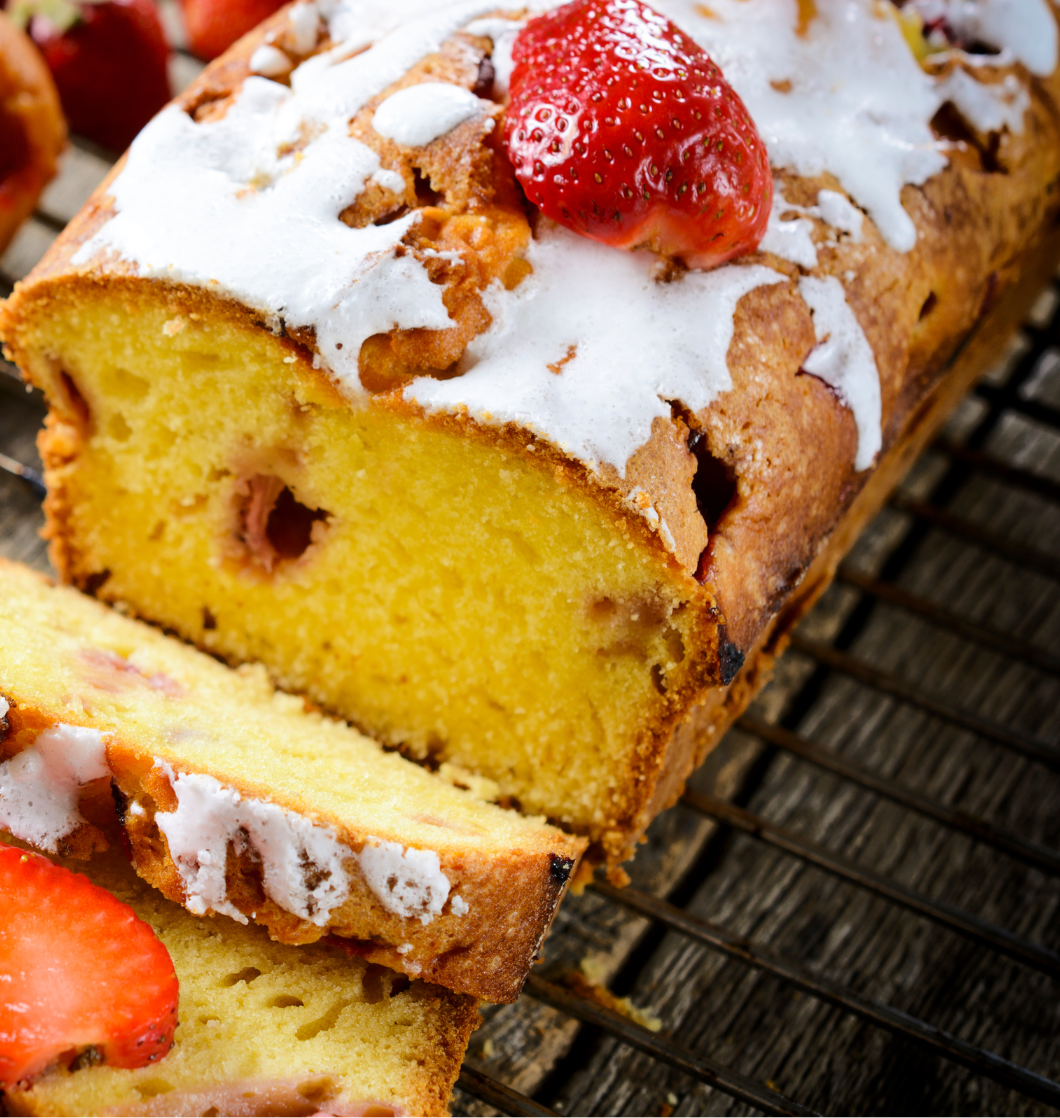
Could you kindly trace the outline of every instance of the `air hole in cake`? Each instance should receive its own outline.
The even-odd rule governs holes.
[[[696,458],[697,468],[692,481],[692,487],[700,513],[709,529],[713,529],[734,501],[737,493],[736,475],[727,464],[710,453],[702,431],[692,431],[688,439],[688,447]]]
[[[385,979],[387,974],[386,968],[369,962],[362,977],[362,989],[365,1000],[370,1004],[376,1004],[383,1000],[387,995]]]
[[[228,975],[221,979],[218,985],[223,988],[228,988],[233,987],[241,982],[245,982],[248,986],[261,975],[261,971],[254,967],[247,967],[240,971]]]
[[[255,474],[240,484],[239,535],[248,556],[254,564],[270,574],[279,563],[300,559],[318,536],[317,524],[326,524],[330,514],[320,508],[313,509],[300,502],[282,479],[269,475]]]
[[[111,577],[111,572],[108,568],[102,571],[95,572],[85,577],[81,582],[81,586],[84,591],[91,595],[95,595]]]
[[[119,442],[125,442],[131,437],[133,433],[132,429],[121,414],[117,413],[110,418],[107,425],[108,432],[113,439]]]
[[[353,999],[341,999],[335,1003],[319,1018],[299,1028],[295,1034],[296,1038],[301,1041],[312,1039],[321,1033],[334,1027],[344,1009],[349,1005],[353,1004]]]
[[[403,203],[397,206],[392,210],[379,216],[372,221],[373,226],[384,226],[389,224],[406,215],[409,211],[409,207]]]
[[[87,402],[73,378],[68,372],[62,370],[59,374],[62,390],[64,409],[67,419],[71,420],[83,430],[88,430],[91,420],[91,412]]]
[[[489,100],[493,98],[495,78],[495,70],[491,58],[486,54],[480,60],[475,83],[471,91],[474,95],[482,99]]]
[[[982,170],[989,173],[1007,173],[1007,168],[999,161],[1000,133],[991,133],[985,144],[970,126],[958,109],[950,102],[945,102],[931,119],[931,126],[937,138],[956,144],[976,153]]]
[[[418,207],[430,207],[437,206],[444,201],[444,195],[434,190],[429,180],[418,168],[414,167],[413,172],[414,188]]]
[[[665,696],[667,692],[663,670],[659,664],[652,664],[650,671],[650,675],[654,688],[660,695]]]
[[[217,627],[217,621],[214,615],[207,607],[202,607],[202,628],[206,631],[214,631]]]
[[[296,1089],[300,1096],[310,1102],[319,1105],[337,1098],[341,1092],[341,1086],[339,1082],[330,1076],[326,1076],[319,1079],[306,1081],[298,1085]]]
[[[302,1007],[305,1003],[297,997],[289,995],[278,995],[271,1000],[269,1005],[276,1008]]]
[[[937,304],[938,300],[937,296],[934,292],[930,292],[922,305],[919,314],[919,320],[924,320],[934,309]]]

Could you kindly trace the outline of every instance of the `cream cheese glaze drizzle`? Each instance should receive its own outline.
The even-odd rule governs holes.
[[[511,293],[496,285],[487,292],[487,305],[494,319],[492,328],[471,342],[464,357],[465,374],[448,380],[417,378],[404,393],[429,409],[454,410],[466,402],[474,415],[524,426],[595,469],[609,462],[623,475],[627,458],[649,439],[654,418],[671,416],[668,400],[675,399],[698,411],[731,386],[726,357],[734,328],[733,316],[738,299],[758,286],[786,281],[783,275],[762,266],[729,266],[710,272],[689,272],[679,283],[657,283],[652,276],[654,259],[647,253],[622,253],[543,222],[527,253],[534,272]]]
[[[334,374],[352,399],[363,398],[357,352],[366,337],[394,329],[451,325],[440,292],[418,260],[395,250],[418,218],[415,211],[381,227],[347,228],[338,216],[370,182],[393,183],[373,151],[348,135],[347,122],[356,112],[462,27],[494,39],[499,90],[504,88],[517,21],[498,18],[496,0],[469,0],[439,8],[428,0],[302,0],[289,16],[300,51],[326,25],[332,46],[293,69],[289,86],[250,76],[223,119],[199,124],[175,107],[161,113],[138,138],[112,190],[116,214],[73,257],[76,265],[110,252],[135,265],[141,275],[206,286],[265,313],[273,323],[315,330],[319,363]],[[655,417],[668,415],[670,398],[698,411],[731,386],[726,357],[736,303],[753,288],[784,280],[768,268],[738,264],[658,285],[646,254],[622,254],[547,228],[528,250],[535,273],[511,293],[496,285],[485,294],[494,325],[469,345],[460,376],[447,381],[419,378],[405,392],[426,409],[466,410],[482,422],[518,422],[597,470],[610,465],[623,477],[629,456],[647,440]],[[888,5],[871,0],[830,0],[799,33],[797,0],[711,0],[709,10],[691,0],[657,0],[655,5],[707,49],[750,109],[775,165],[807,176],[830,172],[894,248],[906,252],[916,241],[916,228],[901,203],[902,186],[922,183],[946,166],[945,149],[935,141],[929,121],[949,97],[981,127],[1020,128],[1027,94],[1009,83],[973,91],[968,75],[935,81],[914,58]],[[1056,64],[1056,26],[1043,0],[914,0],[919,8],[939,2],[950,19],[1039,74]],[[858,469],[869,463],[880,440],[869,401],[880,396],[875,364],[853,341],[843,352],[814,353],[859,421]],[[449,117],[409,90],[403,118],[397,95],[380,107],[382,129],[412,144],[472,111],[471,93],[452,93]],[[801,217],[789,231],[771,225],[769,249],[809,270],[818,262],[808,223]],[[855,237],[861,234],[858,210],[837,192],[822,192],[812,214]],[[813,309],[815,317],[858,326],[836,283]],[[274,55],[259,55],[262,70],[279,66]],[[300,156],[281,153],[301,136]],[[531,0],[531,12],[554,6],[547,0]]]
[[[349,882],[344,864],[354,853],[340,841],[331,827],[320,825],[270,802],[245,797],[208,774],[175,772],[168,763],[156,760],[156,767],[165,774],[178,801],[173,812],[155,812],[155,822],[166,839],[170,856],[181,878],[188,910],[201,915],[210,909],[247,924],[247,917],[227,899],[226,866],[229,847],[249,844],[251,851],[261,860],[264,892],[283,909],[319,926],[326,925],[331,912],[349,896]]]
[[[41,731],[30,745],[0,765],[0,826],[22,840],[53,853],[58,850],[60,840],[70,834],[85,821],[78,808],[81,789],[90,782],[111,775],[107,762],[103,735],[99,730],[60,723]],[[6,700],[0,700],[4,714],[9,709]]]

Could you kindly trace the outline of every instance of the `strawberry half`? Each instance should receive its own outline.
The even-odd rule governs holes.
[[[170,956],[149,925],[107,891],[39,856],[0,842],[0,1088],[30,1079],[53,1064],[102,1063],[125,1068],[141,1067],[165,1055],[171,1047],[177,1020],[178,984]]]
[[[684,32],[640,0],[577,0],[531,21],[516,38],[504,139],[518,179],[531,202],[547,216],[583,236],[624,249],[645,247],[698,268],[711,268],[754,248],[765,232],[772,201],[772,180],[766,149],[745,107],[706,53]]]
[[[52,73],[71,130],[117,152],[126,148],[139,131],[171,98],[168,71],[169,46],[154,0],[11,0],[8,10],[12,20],[25,29],[40,49]]]

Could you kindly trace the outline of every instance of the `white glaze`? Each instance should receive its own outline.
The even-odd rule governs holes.
[[[7,700],[2,696],[0,696],[0,718],[4,718],[10,709],[10,706]]]
[[[10,759],[0,764],[0,826],[19,838],[49,852],[57,852],[59,840],[86,822],[77,807],[81,788],[89,782],[112,775],[107,763],[103,734],[98,730],[59,723],[40,733],[32,744]]]
[[[1019,134],[1023,132],[1025,114],[1030,102],[1028,90],[1013,74],[1006,75],[1002,81],[991,83],[981,82],[962,69],[956,68],[938,83],[937,88],[942,99],[953,104],[969,124],[984,134],[1006,128],[1012,133]]]
[[[464,121],[482,111],[488,104],[463,87],[441,82],[424,82],[401,90],[384,100],[375,111],[372,122],[375,131],[403,146],[415,147],[425,145],[445,135]]]
[[[431,850],[421,850],[370,836],[358,857],[362,872],[368,885],[386,909],[394,914],[407,919],[417,918],[426,926],[442,911],[450,892],[450,882],[442,872],[438,854]]]
[[[291,32],[291,47],[298,55],[305,55],[311,52],[317,44],[320,21],[320,14],[317,4],[311,1],[294,4],[287,16]]]
[[[430,409],[455,410],[465,404],[472,415],[488,423],[514,422],[541,435],[594,469],[610,462],[623,477],[628,457],[649,439],[654,418],[671,416],[668,400],[675,399],[699,411],[732,385],[726,358],[734,328],[733,313],[740,297],[762,284],[785,282],[778,272],[759,266],[729,266],[710,272],[689,272],[679,283],[657,283],[653,278],[654,259],[646,253],[624,253],[583,239],[560,228],[542,225],[527,254],[534,272],[510,293],[495,283],[484,295],[494,321],[492,328],[471,342],[465,355],[465,374],[449,380],[415,379],[403,394]],[[576,350],[556,374],[548,369],[567,358],[572,346]]]
[[[800,293],[812,311],[818,344],[802,364],[805,371],[821,378],[833,388],[852,412],[858,430],[858,444],[854,466],[859,471],[868,468],[881,448],[881,397],[878,371],[873,351],[845,297],[843,286],[837,278],[829,276],[824,278],[802,277],[799,282]]]
[[[474,21],[468,25],[467,29],[470,34],[483,36],[491,39],[493,44],[491,62],[494,71],[493,88],[495,94],[500,97],[505,97],[508,92],[513,63],[512,54],[515,40],[527,21],[506,19],[494,17]]]
[[[832,190],[822,189],[818,193],[816,212],[827,224],[840,231],[848,233],[854,243],[862,242],[863,214],[843,195]]]
[[[350,886],[343,862],[354,857],[352,849],[340,842],[334,830],[267,801],[245,798],[206,773],[176,773],[168,763],[156,760],[155,765],[168,779],[179,802],[175,812],[157,812],[154,819],[165,838],[184,887],[186,908],[199,915],[212,908],[245,924],[248,920],[227,898],[225,871],[229,844],[239,849],[247,842],[262,862],[264,892],[283,909],[319,926],[326,926],[330,913],[347,898]],[[307,880],[307,870],[321,879],[312,886]]]
[[[855,244],[862,241],[863,214],[840,193],[825,189],[819,190],[817,206],[804,207],[788,202],[778,187],[775,191],[766,233],[759,245],[760,249],[795,263],[806,269],[815,268],[818,263],[817,247],[812,237],[814,226],[806,217],[818,217],[836,230],[848,233]],[[805,215],[791,220],[783,220],[784,216],[791,213]]]
[[[912,0],[912,5],[926,21],[945,18],[960,37],[980,41],[1003,52],[1002,63],[1015,59],[1023,63],[1031,72],[1045,77],[1055,70],[1058,57],[1057,24],[1046,0]]]
[[[787,202],[778,186],[775,192],[766,232],[759,245],[761,251],[770,253],[808,269],[816,267],[818,262],[817,248],[812,238],[814,223],[803,216],[784,221],[784,216],[790,213],[803,213],[803,208]]]
[[[939,104],[932,80],[917,64],[894,18],[871,0],[833,0],[819,5],[804,37],[797,34],[797,0],[716,0],[708,6],[717,18],[704,18],[693,0],[664,0],[658,5],[706,48],[748,107],[775,166],[789,168],[807,177],[830,171],[856,203],[869,212],[887,241],[903,252],[914,245],[917,231],[899,199],[902,185],[923,183],[947,164],[928,125]],[[781,92],[774,83],[791,82],[790,92]]]
[[[292,67],[291,61],[283,51],[269,44],[263,44],[254,51],[249,61],[249,68],[251,73],[267,77],[276,77],[287,73]]]
[[[470,911],[470,907],[466,901],[458,894],[453,894],[450,900],[450,908],[452,913],[457,916],[464,916]]]

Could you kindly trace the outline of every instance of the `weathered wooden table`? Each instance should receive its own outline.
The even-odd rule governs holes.
[[[834,585],[802,626],[766,692],[693,780],[682,803],[659,819],[631,867],[632,886],[620,891],[602,881],[564,903],[527,992],[512,1006],[487,1009],[454,1100],[454,1113],[567,1114],[650,1115],[820,1111],[828,1113],[1060,1113],[1060,979],[1060,284],[1043,292],[1006,358],[966,402],[851,553]],[[29,269],[109,167],[109,155],[75,139],[59,178],[0,263],[0,294]],[[0,553],[47,570],[39,498],[31,485],[0,469]],[[44,410],[4,366],[0,371],[0,453],[39,467],[33,442]],[[181,53],[173,59],[176,85],[188,81],[199,65]]]

